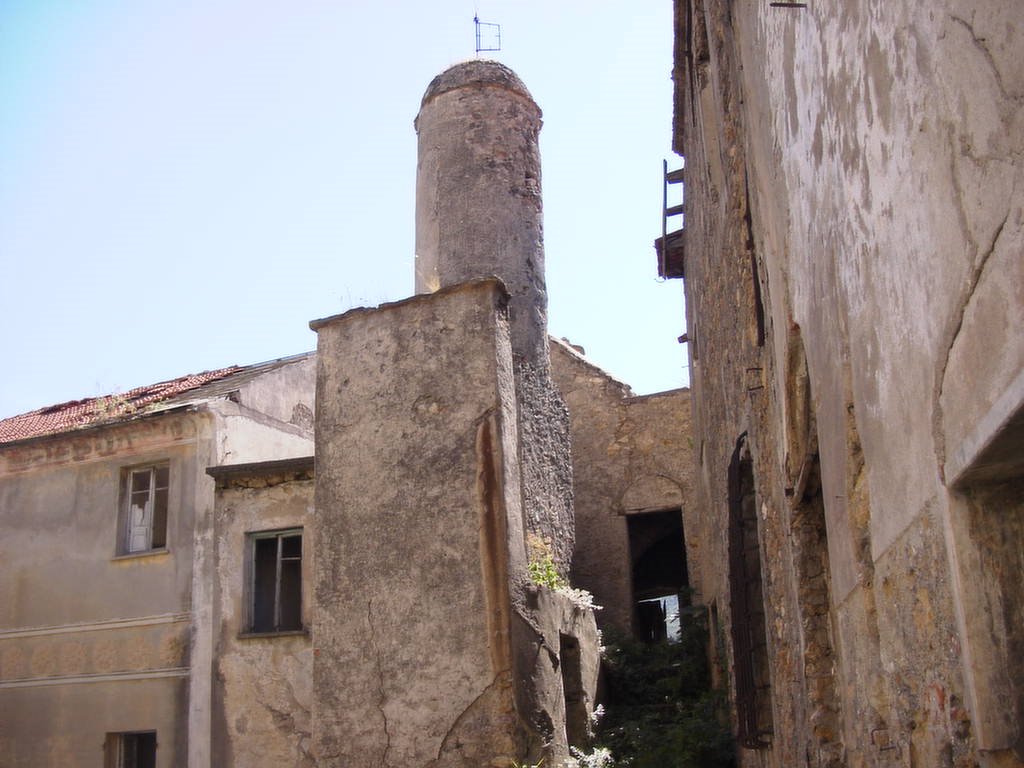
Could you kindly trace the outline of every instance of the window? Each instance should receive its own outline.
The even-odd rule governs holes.
[[[249,631],[253,633],[266,633],[296,631],[302,630],[301,602],[302,562],[302,529],[249,534],[251,570],[249,612],[250,617]]]
[[[163,463],[154,465],[130,468],[124,471],[122,483],[122,501],[123,537],[120,549],[122,554],[131,554],[166,548],[169,476],[169,464]]]
[[[733,665],[738,725],[738,739],[741,745],[752,750],[770,747],[773,727],[767,630],[761,568],[753,461],[743,432],[737,442],[728,471],[729,495],[729,568]]]
[[[157,743],[155,731],[141,732],[113,733],[107,734],[106,745],[106,768],[155,768]]]
[[[590,718],[586,709],[586,696],[582,675],[582,664],[579,639],[559,632],[559,655],[565,710],[565,723],[567,743],[571,746],[585,748],[589,740]]]

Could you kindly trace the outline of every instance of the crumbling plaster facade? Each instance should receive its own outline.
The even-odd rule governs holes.
[[[302,562],[302,626],[312,627],[312,585],[316,558],[313,471],[314,459],[310,456],[251,464],[224,465],[207,470],[217,484],[214,518],[215,570],[213,617],[215,630],[214,653],[211,764],[228,766],[283,765],[305,767],[317,765],[312,753],[313,648],[309,631],[284,632],[261,635],[251,633],[248,601],[252,598],[244,587],[251,564],[248,533],[272,530],[298,530],[303,533]]]
[[[734,651],[739,631],[759,627],[767,644],[764,675],[754,686],[771,704],[742,753],[743,765],[1010,766],[1024,763],[1024,671],[1021,667],[1024,541],[1021,536],[1024,386],[1024,212],[1023,8],[1017,3],[893,3],[785,8],[750,2],[679,0],[676,6],[676,151],[686,158],[685,283],[700,499],[711,510],[706,527],[688,533],[707,543],[694,577]],[[763,578],[763,619],[733,616],[735,563],[729,563],[730,463],[741,469],[747,453],[754,484],[759,563],[747,564]],[[743,708],[733,657],[732,692],[742,734]]]

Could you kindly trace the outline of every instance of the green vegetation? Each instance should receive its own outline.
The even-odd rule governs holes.
[[[612,752],[616,768],[730,768],[735,765],[733,742],[729,727],[724,697],[721,692],[709,689],[709,670],[706,649],[707,627],[701,616],[686,616],[681,634],[677,641],[648,644],[626,637],[609,637],[605,660],[608,697],[607,712],[597,730],[595,741]]]
[[[703,613],[686,611],[679,637],[651,644],[608,632],[604,657],[604,677],[607,694],[606,713],[595,729],[593,749],[586,753],[575,750],[565,767],[586,768],[732,768],[736,765],[724,693],[710,689],[710,672],[706,645],[708,630]],[[588,592],[572,589],[558,571],[552,556],[550,542],[530,533],[527,537],[529,579],[534,583],[571,596],[579,605],[596,609]],[[512,768],[537,768],[540,764],[514,763]]]
[[[527,568],[530,579],[534,584],[547,587],[553,590],[567,586],[566,580],[559,574],[553,559],[550,542],[532,533],[527,535],[528,564]]]

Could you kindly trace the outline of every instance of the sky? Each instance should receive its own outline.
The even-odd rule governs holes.
[[[407,297],[413,293],[416,138],[413,123],[425,87],[442,69],[475,55],[474,17],[501,25],[501,52],[485,54],[515,69],[544,112],[541,146],[550,334],[583,346],[589,359],[642,394],[687,385],[681,283],[658,281],[653,241],[661,232],[662,160],[671,158],[671,0],[435,0],[427,2],[216,0],[3,0],[0,4],[0,364],[0,418],[75,399],[117,392],[194,372],[268,360],[315,349],[311,320]]]

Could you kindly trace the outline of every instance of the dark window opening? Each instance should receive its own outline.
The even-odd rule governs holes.
[[[565,709],[565,723],[567,743],[572,746],[584,748],[589,740],[588,727],[589,722],[583,685],[580,647],[577,638],[564,634],[560,634],[560,663]]]
[[[677,509],[628,515],[627,522],[632,568],[634,615],[634,626],[637,637],[647,642],[678,639],[680,630],[680,611],[687,603],[687,582],[681,511]]]
[[[756,494],[752,460],[746,446],[745,432],[737,442],[729,468],[729,569],[731,612],[731,631],[739,738],[741,746],[756,749],[769,746],[772,730],[772,721],[767,639],[767,625],[765,613],[757,521]]]
[[[753,296],[755,312],[756,334],[756,345],[760,347],[764,346],[766,329],[765,322],[765,314],[757,257],[756,253],[752,248],[751,243],[751,256],[752,278]]]
[[[765,341],[765,315],[756,249],[753,234],[751,202],[749,190],[749,177],[744,179],[745,205],[744,223],[746,230],[746,247],[750,255],[751,272],[756,328],[756,343],[758,347],[763,346]]]
[[[107,758],[106,762],[107,768],[155,768],[157,743],[155,731],[139,732],[113,733],[107,734],[106,747]]]
[[[251,534],[251,557],[252,569],[251,592],[251,616],[250,631],[256,633],[295,631],[302,630],[301,604],[302,578],[302,530],[290,530],[255,534]]]

